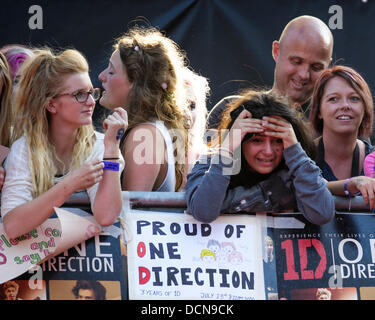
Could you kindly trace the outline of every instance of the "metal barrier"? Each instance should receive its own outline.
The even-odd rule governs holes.
[[[123,195],[128,199],[132,208],[177,208],[182,209],[186,208],[185,192],[154,192],[132,191],[122,191]],[[337,211],[348,212],[369,212],[369,208],[364,202],[362,196],[348,197],[334,196],[336,209]],[[86,192],[80,192],[72,195],[63,206],[70,207],[89,207],[90,204],[88,196]]]

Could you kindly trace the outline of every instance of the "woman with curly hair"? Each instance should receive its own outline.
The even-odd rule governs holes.
[[[187,130],[186,126],[187,104],[184,97],[185,90],[182,78],[177,75],[184,65],[184,56],[176,44],[154,28],[147,28],[133,27],[123,36],[117,40],[108,66],[99,76],[104,91],[99,103],[110,110],[120,106],[126,110],[128,114],[129,124],[128,129],[121,142],[121,151],[127,164],[122,175],[122,189],[136,191],[177,191],[181,188],[185,172],[185,166]]]

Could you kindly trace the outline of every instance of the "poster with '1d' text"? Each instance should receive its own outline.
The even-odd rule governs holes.
[[[274,225],[268,232],[273,237],[277,269],[278,295],[279,299],[302,300],[319,300],[323,299],[336,300],[373,300],[375,296],[375,233],[374,229],[375,215],[367,213],[353,213],[349,214],[341,213],[335,215],[334,219],[329,223],[320,227],[310,224],[300,215],[292,215],[288,218],[300,222],[292,227],[286,224],[282,227]]]
[[[178,213],[161,213],[133,210],[126,215],[127,229],[126,235],[128,256],[129,299],[184,299],[201,300],[205,299],[218,300],[245,300],[264,299],[264,288],[262,254],[260,246],[255,245],[260,242],[256,217],[247,215],[227,215],[220,217],[214,222],[209,224],[197,222],[194,218],[189,215]]]

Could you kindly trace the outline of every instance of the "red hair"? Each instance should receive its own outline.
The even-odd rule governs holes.
[[[360,74],[350,67],[338,65],[323,71],[316,82],[312,97],[311,107],[309,119],[317,134],[321,135],[323,130],[324,125],[323,120],[319,118],[321,103],[325,88],[329,80],[335,77],[341,77],[359,94],[362,99],[364,106],[364,115],[358,131],[358,136],[366,139],[370,137],[372,133],[373,115],[373,101],[371,92],[369,86]]]

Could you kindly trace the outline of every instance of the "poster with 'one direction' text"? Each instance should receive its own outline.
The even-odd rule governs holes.
[[[236,215],[236,219],[231,215],[220,217],[212,223],[208,224],[198,222],[191,216],[179,213],[162,213],[133,210],[125,217],[128,225],[126,234],[128,255],[129,299],[183,299],[200,300],[204,299],[217,300],[247,300],[264,299],[264,287],[262,257],[262,253],[256,244],[259,243],[256,217],[247,215]]]

